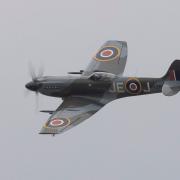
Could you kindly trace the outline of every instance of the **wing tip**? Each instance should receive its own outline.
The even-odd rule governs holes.
[[[121,44],[127,46],[127,41],[113,40],[109,40],[105,43],[114,43],[112,44],[116,43]]]

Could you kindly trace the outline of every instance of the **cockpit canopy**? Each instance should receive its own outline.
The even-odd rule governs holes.
[[[94,72],[94,73],[90,75],[88,79],[90,79],[94,81],[102,80],[106,80],[113,79],[117,76],[115,74],[104,72]]]

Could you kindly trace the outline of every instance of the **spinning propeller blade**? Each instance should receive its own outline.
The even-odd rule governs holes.
[[[30,61],[28,66],[29,68],[29,72],[30,76],[33,81],[36,79],[36,75],[35,70],[31,62]]]
[[[32,81],[36,81],[37,79],[42,77],[44,73],[44,67],[42,64],[40,67],[37,74],[36,75],[35,68],[33,66],[31,62],[29,62],[29,73],[32,80]]]

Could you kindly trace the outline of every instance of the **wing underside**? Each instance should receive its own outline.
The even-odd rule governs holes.
[[[103,107],[103,106],[109,102],[114,99],[112,97],[108,98],[103,96],[102,98],[96,97],[93,100],[93,97],[85,97],[81,96],[77,97],[71,96],[64,99],[63,103],[58,107],[56,111],[51,111],[52,114],[42,129],[41,128],[40,134],[58,134],[63,132],[77,125],[90,117]],[[122,76],[125,68],[127,57],[127,43],[123,41],[107,41],[98,51],[95,55],[85,71],[83,72],[82,76],[88,76],[96,72],[104,72]],[[46,112],[48,111],[43,111]]]
[[[87,119],[95,113],[104,106],[103,104],[93,101],[83,97],[67,97],[63,102],[52,115],[48,120],[42,129],[41,128],[40,134],[59,134],[77,125]]]
[[[84,76],[88,76],[95,72],[106,72],[121,76],[123,73],[125,68],[127,57],[127,43],[123,41],[107,41],[98,51],[93,58],[87,68],[84,72],[83,74]]]

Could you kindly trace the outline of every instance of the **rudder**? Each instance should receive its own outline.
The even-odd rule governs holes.
[[[180,60],[177,60],[173,61],[173,62],[168,70],[168,71],[165,76],[163,76],[164,81],[165,80],[172,81],[180,81]]]

